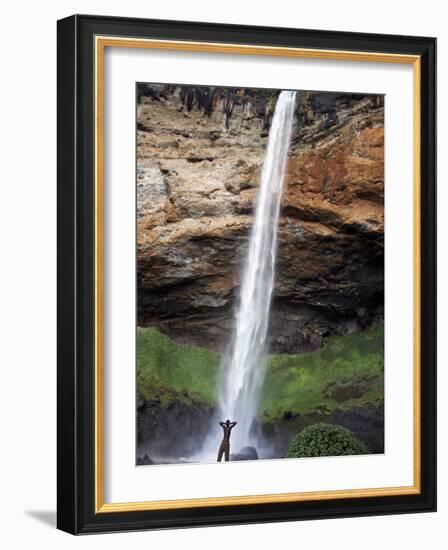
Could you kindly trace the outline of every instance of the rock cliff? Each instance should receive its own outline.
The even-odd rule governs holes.
[[[241,269],[253,217],[253,210],[276,93],[271,91],[227,90],[142,85],[138,89],[137,124],[137,214],[138,326],[154,326],[176,340],[220,350],[224,349],[230,334]],[[326,337],[374,327],[383,319],[383,284],[384,114],[382,97],[310,92],[302,92],[298,94],[295,129],[290,151],[279,230],[278,264],[270,328],[271,349],[276,352],[299,352],[317,349]]]

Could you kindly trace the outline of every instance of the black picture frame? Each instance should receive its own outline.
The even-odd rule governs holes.
[[[436,38],[201,23],[77,15],[58,21],[58,265],[58,385],[57,416],[58,420],[57,527],[72,534],[315,519],[436,511],[436,149]],[[419,56],[421,71],[420,145],[421,287],[420,337],[421,341],[420,414],[421,436],[420,440],[421,482],[419,494],[362,497],[338,499],[152,510],[119,511],[96,513],[95,508],[95,379],[94,375],[95,247],[95,221],[94,64],[93,45],[97,35],[299,48],[387,53]]]

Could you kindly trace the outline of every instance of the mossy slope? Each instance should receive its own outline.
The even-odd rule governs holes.
[[[315,352],[293,355],[270,355],[259,411],[264,418],[275,418],[289,411],[302,414],[310,411],[322,409],[329,411],[336,409],[342,410],[383,400],[384,372],[384,356],[383,347],[384,331],[382,326],[372,330],[328,339],[325,347]]]
[[[161,398],[163,402],[175,398],[183,400],[194,399],[210,404],[214,404],[216,378],[219,366],[219,354],[203,348],[178,344],[154,328],[137,328],[137,383],[139,392],[148,400],[155,398]]]
[[[291,412],[302,414],[312,411],[346,410],[356,406],[362,406],[383,401],[383,369],[383,326],[372,330],[328,339],[326,347],[315,352],[293,355],[269,355],[266,376],[259,409],[262,420],[273,420]],[[153,328],[139,328],[137,334],[137,378],[139,391],[147,399],[159,398],[164,403],[176,398],[185,401],[197,400],[212,405],[215,400],[216,379],[219,367],[219,354],[203,348],[178,344]]]

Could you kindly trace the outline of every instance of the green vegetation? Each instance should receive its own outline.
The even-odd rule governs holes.
[[[203,348],[178,344],[154,328],[137,328],[137,380],[139,392],[147,399],[160,398],[163,404],[174,397],[185,400],[195,399],[212,404],[214,400],[216,375],[219,367],[219,354]]]
[[[384,369],[384,328],[381,326],[371,331],[360,332],[328,339],[325,347],[315,352],[293,355],[270,355],[259,412],[263,419],[277,418],[287,411],[302,413],[320,409],[330,412],[335,409],[348,409],[356,406],[383,400]]]
[[[318,423],[307,427],[292,439],[285,458],[317,457],[368,454],[367,448],[350,430],[338,425],[331,425],[322,423]]]
[[[291,355],[269,355],[265,382],[261,398],[259,413],[264,421],[276,420],[288,411],[301,414],[313,411],[331,412],[382,401],[384,380],[383,373],[383,326],[372,330],[328,339],[325,347],[315,352]],[[203,348],[178,344],[154,328],[139,328],[137,334],[137,369],[138,389],[147,399],[159,398],[163,404],[174,398],[186,401],[197,400],[210,404],[215,400],[216,379],[219,367],[219,354]]]

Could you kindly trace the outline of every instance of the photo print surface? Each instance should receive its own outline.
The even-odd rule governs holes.
[[[137,268],[136,465],[144,465],[371,454],[384,453],[384,96],[351,93],[138,83],[136,87],[137,177]]]

